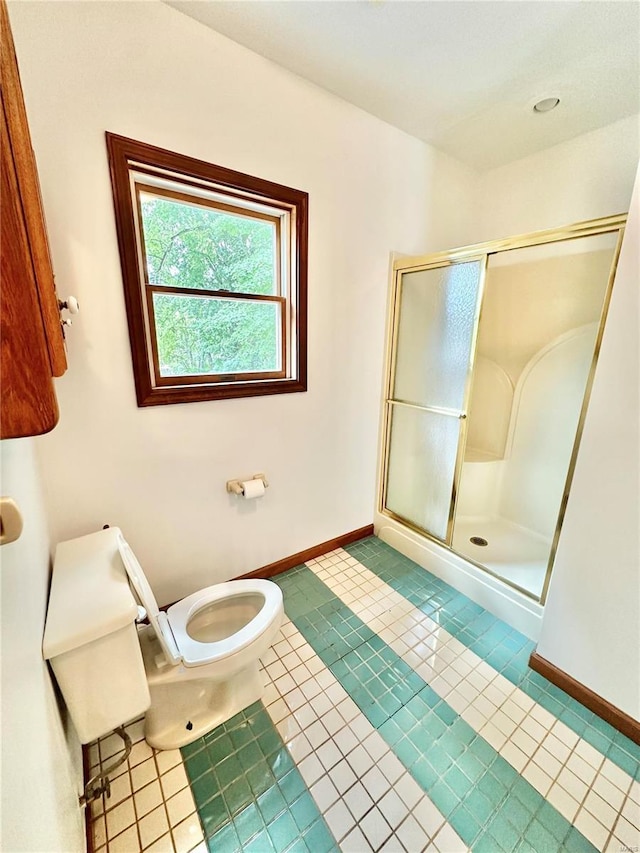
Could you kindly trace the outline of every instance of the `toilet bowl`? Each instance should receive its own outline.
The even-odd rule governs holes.
[[[135,595],[146,612],[150,625],[139,628],[139,637],[151,701],[145,717],[145,736],[148,743],[158,749],[175,749],[193,741],[261,698],[264,689],[259,669],[259,659],[276,639],[283,617],[282,591],[274,582],[260,579],[229,581],[204,588],[169,607],[166,613],[160,611],[150,586],[136,557],[121,533],[117,531],[118,549]]]

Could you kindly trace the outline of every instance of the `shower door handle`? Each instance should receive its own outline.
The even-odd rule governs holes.
[[[403,400],[387,399],[387,404],[391,406],[397,406],[404,407],[446,416],[453,417],[463,420],[467,418],[467,412],[443,407],[424,405],[408,402]]]

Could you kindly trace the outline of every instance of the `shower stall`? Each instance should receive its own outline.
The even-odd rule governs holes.
[[[499,615],[510,617],[509,603],[524,614],[519,627],[531,636],[544,603],[558,543],[609,301],[626,217],[618,216],[562,228],[395,262],[390,306],[387,367],[383,416],[377,529],[380,536]]]

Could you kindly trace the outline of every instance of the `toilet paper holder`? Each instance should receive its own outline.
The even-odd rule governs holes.
[[[236,494],[240,496],[244,496],[243,482],[248,480],[234,479],[226,482],[226,490],[227,492]],[[261,480],[263,483],[266,490],[269,484],[264,473],[253,474],[252,480]]]

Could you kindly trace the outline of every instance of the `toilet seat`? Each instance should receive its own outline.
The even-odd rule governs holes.
[[[276,584],[262,579],[248,580],[239,580],[212,585],[190,595],[168,608],[166,613],[160,611],[157,602],[140,564],[128,543],[118,530],[118,548],[128,576],[140,602],[147,612],[147,616],[169,662],[175,665],[181,663],[188,667],[195,667],[214,662],[233,655],[245,648],[264,632],[272,622],[280,618],[282,606],[282,592]],[[188,621],[206,607],[217,602],[250,594],[256,594],[263,597],[264,603],[256,615],[238,631],[221,640],[207,643],[193,639],[187,632]]]
[[[280,614],[282,594],[278,586],[266,580],[238,580],[213,585],[194,593],[170,607],[167,612],[168,623],[184,664],[189,667],[210,663],[239,652],[255,640]],[[242,628],[228,637],[214,642],[206,643],[193,639],[186,630],[190,619],[203,609],[217,602],[251,594],[255,594],[263,597],[263,604],[257,614]]]

